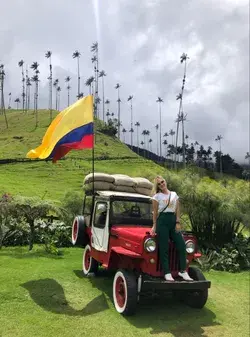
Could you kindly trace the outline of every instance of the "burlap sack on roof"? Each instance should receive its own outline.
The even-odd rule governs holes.
[[[101,181],[94,181],[94,190],[96,191],[100,190],[99,191],[103,190],[101,191],[107,190],[105,191],[114,190],[114,185],[112,183]],[[93,185],[92,181],[91,183],[85,184],[84,187],[85,191],[92,191]]]
[[[114,191],[123,192],[132,193],[136,193],[134,187],[130,186],[118,185],[113,185],[114,187],[113,186],[114,190],[113,188]]]
[[[148,196],[151,196],[152,192],[152,189],[149,189],[141,187],[136,187],[134,188],[135,192],[136,193]]]
[[[120,186],[133,187],[136,185],[135,181],[131,177],[124,175],[114,174],[116,175],[112,175],[114,178],[115,179],[114,184],[116,186]]]
[[[98,181],[112,183],[115,181],[115,178],[110,175],[105,173],[101,173],[95,172],[94,175],[94,181]],[[92,182],[93,180],[93,174],[91,173],[84,178],[84,184],[88,184]]]
[[[153,185],[148,179],[140,177],[136,177],[132,179],[136,182],[136,187],[149,189],[152,190],[153,186]]]

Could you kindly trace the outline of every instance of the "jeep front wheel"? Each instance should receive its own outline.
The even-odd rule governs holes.
[[[197,308],[199,309],[203,308],[207,301],[208,297],[208,289],[203,289],[205,290],[199,290],[191,292],[189,292],[185,294],[184,295],[183,301],[188,305],[193,308]],[[191,278],[196,281],[202,281],[206,280],[206,279],[202,272],[198,269],[194,267],[190,267],[188,272]]]
[[[86,276],[90,273],[94,273],[96,274],[98,270],[98,263],[91,255],[91,247],[88,245],[87,245],[84,250],[83,255],[82,270],[84,275]]]
[[[136,310],[137,300],[137,284],[135,275],[133,273],[123,270],[118,270],[115,275],[113,283],[113,299],[116,310],[121,314],[128,316],[134,314]]]

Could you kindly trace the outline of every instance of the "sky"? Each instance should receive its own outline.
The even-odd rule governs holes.
[[[176,130],[176,120],[179,104],[175,99],[181,88],[184,66],[180,62],[180,57],[183,52],[188,54],[187,75],[183,99],[184,113],[188,115],[185,124],[185,132],[189,137],[188,143],[197,141],[206,147],[210,146],[217,151],[220,145],[215,140],[218,134],[222,136],[222,153],[228,153],[238,162],[243,162],[250,145],[249,132],[249,6],[248,0],[114,0],[73,0],[69,1],[53,0],[0,0],[1,15],[0,26],[0,63],[4,64],[6,73],[5,88],[5,101],[10,91],[14,99],[21,96],[21,70],[17,64],[22,58],[28,67],[35,61],[39,62],[40,78],[40,89],[39,108],[48,108],[48,61],[44,55],[47,50],[52,50],[53,78],[58,78],[62,89],[60,110],[67,106],[66,76],[71,76],[71,104],[76,100],[77,88],[77,61],[71,57],[75,49],[81,52],[80,64],[81,90],[88,95],[88,89],[84,84],[87,78],[93,75],[90,47],[93,42],[98,41],[100,57],[100,70],[105,70],[105,98],[111,101],[110,110],[116,114],[117,109],[115,84],[120,82],[121,112],[123,127],[130,129],[130,105],[127,101],[128,95],[133,95],[134,122],[140,121],[140,134],[143,129],[148,129],[156,152],[156,132],[155,125],[159,123],[159,112],[156,100],[158,96],[163,97],[162,112],[162,134],[172,129]],[[130,142],[130,136],[127,131],[126,142]]]

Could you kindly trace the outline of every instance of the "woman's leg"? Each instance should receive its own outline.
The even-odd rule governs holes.
[[[175,223],[174,225],[174,229],[172,225],[172,227],[170,231],[171,235],[172,238],[179,253],[180,265],[180,271],[183,272],[186,270],[186,247],[184,239],[181,233],[182,232],[176,232],[175,227]]]
[[[169,229],[166,221],[167,221],[165,214],[161,214],[157,222],[157,239],[159,247],[159,255],[164,274],[165,275],[170,273],[168,260],[169,258],[168,254],[169,248]]]

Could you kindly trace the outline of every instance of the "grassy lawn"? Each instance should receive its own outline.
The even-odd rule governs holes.
[[[136,316],[125,318],[119,315],[115,310],[112,303],[112,276],[105,274],[101,276],[84,278],[80,273],[82,249],[63,249],[63,257],[54,257],[42,253],[42,247],[36,247],[34,251],[30,253],[24,248],[5,248],[0,251],[0,337],[67,336],[86,336],[90,337],[103,336],[139,336],[144,337],[156,334],[160,336],[191,337],[209,336],[214,337],[242,337],[249,336],[249,273],[232,274],[212,271],[205,276],[212,281],[212,287],[209,292],[209,299],[205,308],[201,310],[195,310],[175,302],[170,298],[146,298],[141,301]]]
[[[28,196],[34,195],[48,199],[61,200],[66,190],[81,191],[83,179],[85,175],[91,172],[91,150],[83,150],[81,151],[72,151],[62,160],[56,163],[40,161],[36,162],[32,161],[28,162],[5,164],[0,165],[0,194],[7,192],[13,194],[20,194]],[[33,111],[28,111],[25,115],[21,111],[7,110],[9,129],[6,129],[4,122],[4,117],[0,115],[0,159],[20,159],[25,158],[28,151],[40,145],[49,124],[49,111],[43,110],[39,110],[39,124],[37,128],[34,128],[35,118]],[[96,137],[95,158],[95,171],[110,173],[114,173],[129,174],[133,176],[143,176],[151,179],[157,174],[163,174],[164,168],[151,161],[143,159],[116,138],[113,138],[98,132],[101,126],[100,121],[96,121],[96,126],[97,130]],[[106,160],[98,160],[99,157],[106,158]]]

